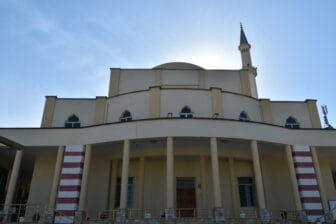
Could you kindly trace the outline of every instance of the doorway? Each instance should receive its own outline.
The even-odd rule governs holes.
[[[178,210],[177,212],[177,216],[182,217],[194,217],[195,215],[196,201],[195,178],[193,177],[184,177],[182,178],[177,178],[176,183],[176,202]]]

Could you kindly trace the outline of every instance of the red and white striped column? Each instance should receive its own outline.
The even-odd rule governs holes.
[[[56,211],[54,223],[60,224],[65,223],[73,223],[74,221],[75,212],[78,208],[79,199],[80,195],[82,174],[83,169],[84,155],[84,145],[71,145],[65,147],[65,149],[59,185],[56,203]]]
[[[292,148],[293,154],[293,158],[296,175],[302,206],[306,213],[309,221],[315,221],[315,219],[323,215],[324,211],[322,205],[321,196],[315,169],[314,165],[311,151],[309,146],[300,146],[296,145]]]

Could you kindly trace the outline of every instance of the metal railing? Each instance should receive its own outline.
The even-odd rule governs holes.
[[[4,204],[0,205],[0,223],[38,223],[43,217],[45,213],[45,206],[40,204],[17,204],[3,205]]]
[[[73,217],[74,223],[92,224],[97,223],[105,223],[152,224],[167,223],[168,220],[171,223],[198,223],[206,223],[210,224],[215,223],[214,210],[210,209],[184,208],[178,208],[174,210],[173,218],[167,218],[165,214],[165,209],[156,209],[152,210],[144,209],[123,209],[87,211],[77,212],[75,216]],[[58,212],[47,210],[46,205],[36,204],[13,204],[5,207],[8,208],[4,211],[4,206],[0,204],[0,223],[54,223],[56,217],[61,220],[65,219],[69,219],[69,214],[62,214],[62,212],[56,211]],[[242,224],[259,223],[282,223],[287,224],[306,223],[309,221],[302,219],[302,212],[294,211],[268,210],[260,210],[253,208],[243,208],[239,214],[234,215],[232,211],[228,211],[224,210],[225,223],[235,224],[236,223]],[[330,218],[335,209],[321,217],[314,223],[332,223]]]

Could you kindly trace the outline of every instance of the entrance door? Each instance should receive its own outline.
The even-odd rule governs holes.
[[[196,207],[196,203],[195,182],[195,178],[177,178],[176,185],[176,193],[177,205],[178,211],[177,216],[184,217],[191,217],[195,216],[195,212],[194,210]]]

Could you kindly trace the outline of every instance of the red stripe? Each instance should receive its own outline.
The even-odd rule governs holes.
[[[304,197],[306,198],[301,198],[301,202],[306,203],[314,203],[321,202],[321,198],[319,197]]]
[[[300,191],[305,190],[319,190],[319,189],[318,185],[299,185],[299,187],[298,187]]]
[[[311,152],[294,152],[291,154],[295,157],[296,156],[306,156],[304,157],[308,156],[311,157]]]
[[[295,162],[294,165],[296,167],[312,167],[313,169],[314,166],[312,162]]]
[[[59,211],[55,211],[55,216],[74,216],[75,215],[75,211],[61,210],[57,210]]]
[[[64,179],[81,179],[82,178],[82,174],[61,174],[61,177],[59,178]]]
[[[312,173],[310,174],[296,174],[297,179],[316,179],[316,175]]]
[[[78,186],[59,186],[59,191],[80,191],[80,188],[82,187]]]
[[[325,212],[321,209],[318,209],[314,210],[306,210],[306,214],[309,215],[323,215],[324,213]]]
[[[83,152],[65,152],[64,155],[69,156],[83,156],[86,154]]]
[[[60,203],[78,203],[79,202],[79,198],[57,198],[57,202]]]
[[[83,163],[81,162],[82,163],[74,162],[75,163],[69,162],[64,163],[62,164],[62,168],[83,168]]]

